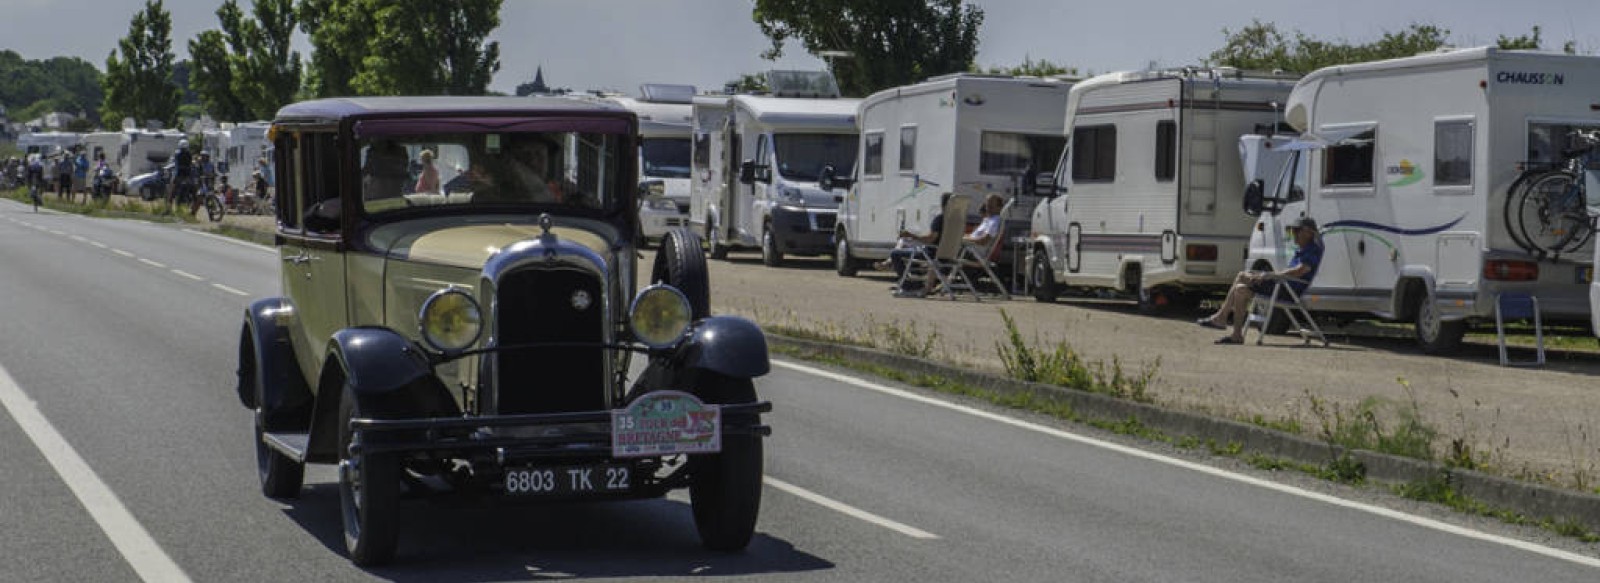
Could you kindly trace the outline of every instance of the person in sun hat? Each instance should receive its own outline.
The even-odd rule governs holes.
[[[1247,271],[1239,273],[1221,307],[1216,313],[1196,321],[1201,326],[1219,329],[1226,329],[1231,320],[1232,333],[1217,340],[1217,344],[1242,344],[1244,339],[1242,333],[1248,314],[1249,302],[1257,295],[1270,296],[1275,285],[1274,279],[1287,278],[1289,286],[1297,295],[1303,293],[1311,280],[1315,277],[1321,262],[1324,248],[1320,240],[1317,223],[1311,217],[1301,216],[1289,225],[1294,237],[1297,249],[1287,268],[1276,272]]]

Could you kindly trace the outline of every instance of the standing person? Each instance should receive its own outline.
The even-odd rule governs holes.
[[[67,153],[63,152],[60,159],[55,163],[56,185],[56,192],[58,199],[65,198],[70,198],[71,194],[72,178],[74,166],[71,156]]]
[[[1258,295],[1269,296],[1273,292],[1274,278],[1291,278],[1298,281],[1286,282],[1297,295],[1303,293],[1319,269],[1324,249],[1320,240],[1317,223],[1309,217],[1302,216],[1291,224],[1297,249],[1287,269],[1268,273],[1248,271],[1239,273],[1220,309],[1212,315],[1196,321],[1199,325],[1212,328],[1225,329],[1231,318],[1232,334],[1217,340],[1216,344],[1242,344],[1244,340],[1242,332],[1248,316],[1248,305],[1252,298]]]
[[[80,147],[74,160],[73,177],[73,194],[80,192],[85,192],[85,202],[88,202],[87,189],[90,164],[87,154],[84,149]]]
[[[420,152],[419,157],[421,166],[417,182],[412,190],[416,193],[436,194],[440,191],[439,173],[434,163],[435,156],[432,150],[425,149]]]
[[[114,172],[106,161],[104,152],[99,152],[96,156],[96,164],[93,172],[94,180],[94,186],[91,193],[96,197],[103,197],[109,199],[112,188],[112,182],[115,176]]]
[[[172,199],[184,200],[186,196],[192,196],[195,176],[194,159],[193,154],[188,151],[188,141],[180,138],[173,156],[174,173],[172,189],[168,201],[170,206]]]

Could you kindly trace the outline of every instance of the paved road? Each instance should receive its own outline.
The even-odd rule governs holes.
[[[354,568],[342,557],[333,474],[323,467],[310,472],[303,498],[288,506],[259,496],[255,481],[249,416],[231,392],[238,318],[248,299],[275,291],[277,261],[270,252],[166,226],[33,213],[20,205],[0,201],[0,303],[6,315],[0,344],[0,478],[0,581],[149,581],[532,580],[569,577],[670,579],[728,575],[806,581],[1507,581],[1594,581],[1600,572],[1593,547],[1575,555],[1524,542],[1525,534],[1489,524],[1492,534],[1454,527],[1086,437],[1079,428],[956,403],[783,361],[757,387],[776,405],[759,536],[746,554],[729,556],[700,551],[684,497],[604,505],[486,509],[414,502],[407,507],[400,565],[368,573]]]

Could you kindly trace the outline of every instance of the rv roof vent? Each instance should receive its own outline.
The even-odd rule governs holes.
[[[840,93],[837,83],[831,73],[824,71],[788,71],[775,70],[766,72],[767,85],[773,97],[783,97],[838,98]]]
[[[695,86],[691,85],[671,84],[642,84],[639,89],[643,101],[661,103],[687,104],[692,103],[693,98],[697,91]]]

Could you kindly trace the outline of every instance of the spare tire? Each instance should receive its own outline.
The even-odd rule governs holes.
[[[662,237],[652,270],[651,283],[664,283],[672,286],[684,294],[689,302],[693,319],[698,320],[709,316],[709,280],[707,267],[700,238],[690,230],[679,227],[671,230]]]

